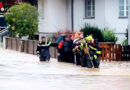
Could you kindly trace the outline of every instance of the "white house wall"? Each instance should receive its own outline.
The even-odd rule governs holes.
[[[119,0],[105,0],[105,26],[111,28],[115,29],[116,31],[114,32],[121,33],[125,33],[126,31],[126,29],[128,25],[128,19],[126,18],[121,18],[123,19],[119,18]]]
[[[67,30],[72,30],[72,23],[71,10],[71,0],[67,0],[67,12],[66,10],[67,16]]]
[[[96,0],[95,3],[96,3],[95,7],[96,11],[95,9],[96,12],[95,15],[95,19],[85,19],[85,0],[74,0],[74,30],[79,30],[83,27],[84,27],[85,24],[89,24],[97,26],[101,28],[104,28],[104,17],[105,19],[104,13],[105,15],[104,10],[104,0]]]
[[[39,10],[39,12],[41,12],[40,10],[41,8],[44,13],[43,15],[44,15],[42,19],[40,15],[39,16],[39,32],[42,33],[40,32],[45,33],[43,32],[47,33],[51,33],[56,32],[61,30],[65,30],[67,26],[66,24],[67,22],[67,16],[66,9],[67,11],[66,6],[66,0],[39,0],[38,6]]]

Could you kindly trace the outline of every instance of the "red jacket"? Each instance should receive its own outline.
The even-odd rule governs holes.
[[[58,46],[58,49],[61,49],[63,45],[63,42],[61,41]]]
[[[0,2],[0,8],[3,8],[3,4],[4,3]]]

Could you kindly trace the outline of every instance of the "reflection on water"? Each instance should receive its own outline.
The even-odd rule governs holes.
[[[21,53],[5,50],[0,49],[0,90],[63,90],[112,90],[130,90],[130,62],[112,62],[110,63],[106,62],[102,62],[101,65],[100,69],[91,69],[83,68],[79,66],[76,66],[72,64],[64,63],[59,63],[55,60],[51,58],[51,62],[39,62],[38,57]]]

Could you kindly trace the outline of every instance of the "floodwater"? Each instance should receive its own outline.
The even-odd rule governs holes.
[[[101,64],[100,69],[92,69],[82,68],[82,67],[71,64],[65,63],[58,63],[55,59],[51,59],[51,61],[49,62],[39,62],[39,60],[37,56],[30,55],[13,51],[6,50],[0,49],[0,90],[130,90],[130,62],[114,62],[108,63],[110,62],[101,62]]]

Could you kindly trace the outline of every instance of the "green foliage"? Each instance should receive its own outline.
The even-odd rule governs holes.
[[[29,4],[25,3],[20,3],[19,5],[15,5],[10,8],[7,12],[7,14],[5,14],[5,18],[8,24],[12,27],[14,27],[9,29],[12,30],[13,30],[15,35],[18,34],[21,36],[34,35],[38,32],[38,15],[37,8]]]
[[[115,35],[114,30],[111,30],[107,28],[106,27],[103,31],[102,29],[102,33],[104,38],[104,42],[114,42],[114,43],[118,40],[116,36]]]
[[[88,35],[92,35],[96,40],[97,38],[99,42],[103,42],[104,38],[103,40],[103,36],[101,30],[97,27],[88,25],[87,23],[84,28],[81,30],[84,34],[84,38],[85,37]]]
[[[126,40],[128,39],[124,40],[122,44],[123,46],[127,46],[128,44],[128,40]]]
[[[4,0],[0,0],[0,2],[4,2]]]

